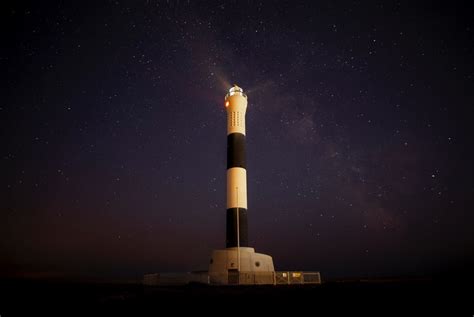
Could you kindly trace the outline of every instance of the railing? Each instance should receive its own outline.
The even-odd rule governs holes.
[[[321,284],[320,272],[287,271],[267,272],[244,272],[231,271],[220,273],[195,272],[181,273],[166,273],[148,274],[144,276],[143,285],[182,285],[192,283],[197,283],[217,285],[284,285],[307,284]]]

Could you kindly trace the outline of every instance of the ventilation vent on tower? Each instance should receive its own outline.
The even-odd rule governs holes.
[[[237,112],[233,111],[228,113],[228,121],[231,127],[243,127],[244,125],[244,121],[245,119],[241,112]]]

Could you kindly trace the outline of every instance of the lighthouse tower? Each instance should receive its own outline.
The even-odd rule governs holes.
[[[249,247],[248,237],[247,188],[246,154],[245,147],[246,132],[245,125],[245,118],[247,107],[247,97],[241,88],[236,85],[229,90],[225,98],[225,104],[227,115],[227,199],[226,222],[226,249],[213,251],[210,259],[209,274],[211,283],[224,284],[274,284],[274,269],[272,257],[255,252],[254,248]]]

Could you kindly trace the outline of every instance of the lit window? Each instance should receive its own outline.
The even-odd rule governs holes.
[[[285,272],[283,273],[282,274],[283,277],[287,277],[287,273]]]
[[[298,278],[301,277],[301,273],[299,272],[293,272],[292,275],[292,277]]]

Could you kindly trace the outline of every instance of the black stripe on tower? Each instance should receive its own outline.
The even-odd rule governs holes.
[[[232,133],[227,136],[227,169],[234,167],[246,168],[245,151],[245,135],[241,133]]]
[[[237,212],[237,208],[228,208],[227,211],[227,217],[226,222],[227,226],[226,231],[226,248],[237,247],[237,216],[236,218]],[[239,233],[240,247],[248,247],[248,234],[247,209],[243,208],[239,208]]]

